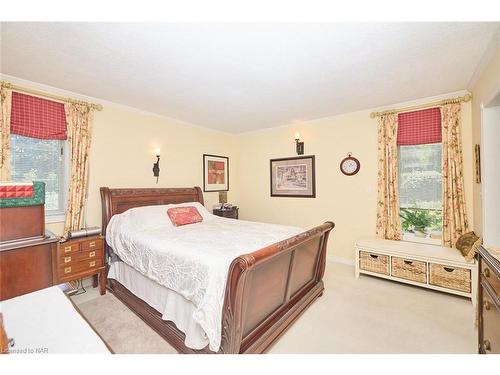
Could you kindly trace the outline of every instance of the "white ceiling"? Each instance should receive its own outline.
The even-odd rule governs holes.
[[[195,124],[234,133],[283,125],[466,89],[499,23],[367,23],[363,24],[335,23],[294,24],[278,23],[266,24],[110,23],[1,23],[1,72],[13,76],[152,112]]]

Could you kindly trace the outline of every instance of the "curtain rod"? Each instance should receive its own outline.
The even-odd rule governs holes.
[[[470,101],[472,98],[472,94],[467,94],[464,96],[446,99],[441,100],[425,104],[418,105],[401,108],[397,109],[393,109],[380,112],[371,112],[370,115],[371,118],[379,117],[385,115],[413,111],[413,110],[429,108],[434,107],[450,104]]]
[[[44,92],[28,88],[15,85],[5,81],[0,81],[1,88],[5,88],[26,93],[49,98],[64,102],[85,105],[97,110],[100,111],[104,108],[101,104],[96,104],[70,98]]]

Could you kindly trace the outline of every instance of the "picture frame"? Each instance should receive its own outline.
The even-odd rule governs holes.
[[[312,198],[316,198],[315,179],[315,155],[303,156],[283,158],[273,159],[270,160],[270,191],[271,197],[285,197]]]
[[[229,191],[229,158],[224,156],[215,155],[207,154],[203,154],[203,170],[204,192],[210,192]]]

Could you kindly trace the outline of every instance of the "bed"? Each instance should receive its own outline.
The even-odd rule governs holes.
[[[316,299],[322,295],[328,236],[334,225],[331,221],[306,231],[291,227],[277,226],[259,227],[259,223],[244,222],[205,215],[204,223],[184,225],[187,239],[182,237],[178,229],[170,231],[168,236],[156,227],[141,233],[133,228],[116,232],[118,218],[135,211],[153,206],[204,204],[201,188],[179,188],[113,189],[101,187],[103,233],[111,233],[110,239],[106,238],[108,259],[112,260],[108,266],[108,289],[174,347],[179,353],[264,353]],[[190,297],[197,294],[190,290],[172,290],[167,277],[163,277],[166,269],[177,273],[185,267],[201,267],[203,276],[211,280],[215,277],[220,285],[219,273],[224,273],[224,285],[213,293],[220,296],[220,312],[216,304],[202,312],[204,316],[217,321],[219,329],[212,332],[202,325],[209,344],[203,346],[201,341],[190,343],[189,336],[200,328],[193,326],[193,322],[183,321],[182,317],[192,309],[199,308],[200,300]],[[189,255],[193,252],[184,242],[193,241],[220,227],[227,233],[234,231],[245,238],[245,230],[250,248],[230,250],[225,243],[214,240],[209,251],[199,251],[199,265],[186,262],[176,267],[175,258],[177,246]],[[266,243],[260,236],[251,236],[260,231],[268,243],[260,248],[258,243]],[[136,249],[141,249],[142,260],[137,261]],[[174,249],[165,257],[163,247]],[[163,263],[171,263],[172,267],[163,269]],[[136,245],[132,240],[137,241],[142,240],[143,244]],[[217,246],[222,247],[224,251],[217,252]],[[204,289],[203,283],[201,290],[212,290],[210,286]],[[219,340],[218,344],[212,342],[213,337]],[[134,251],[127,251],[127,247],[134,247]],[[280,241],[269,242],[273,238]]]

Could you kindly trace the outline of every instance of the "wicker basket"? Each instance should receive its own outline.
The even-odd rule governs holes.
[[[398,257],[391,257],[392,269],[392,276],[404,279],[422,283],[427,283],[427,267],[426,262],[411,260]]]
[[[430,275],[429,284],[442,287],[461,291],[469,293],[471,292],[471,270],[462,268],[430,263]]]
[[[359,255],[360,269],[367,271],[386,275],[390,275],[389,268],[389,256],[379,254],[360,251]]]

